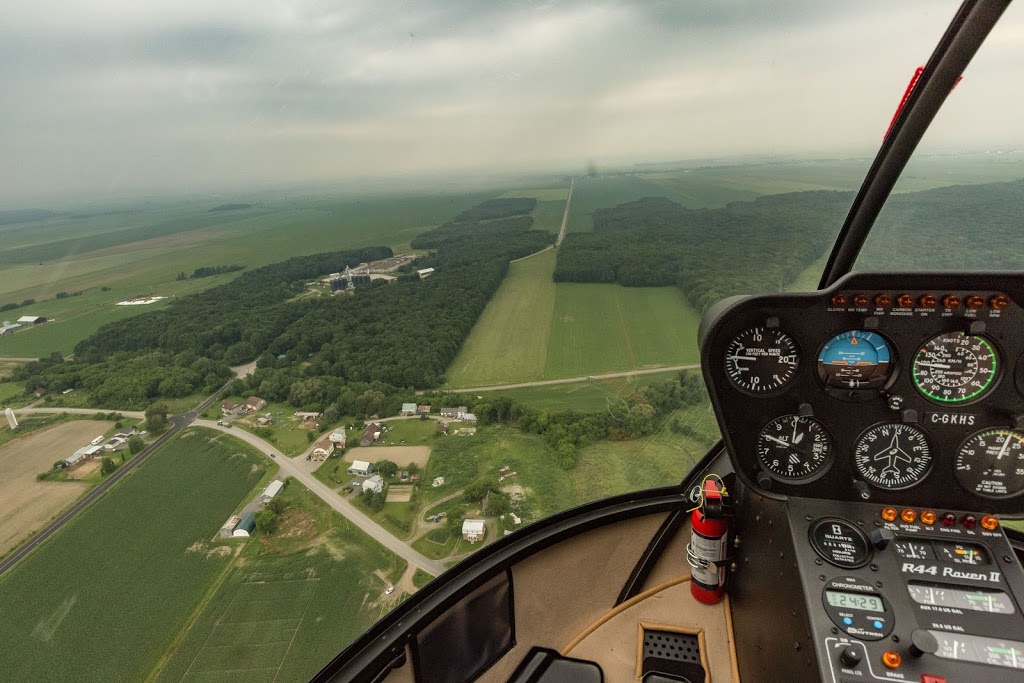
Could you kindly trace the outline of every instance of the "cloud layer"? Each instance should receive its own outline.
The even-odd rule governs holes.
[[[870,0],[854,3],[742,0],[697,3],[686,0],[444,0],[216,0],[39,0],[6,9],[0,29],[0,198],[96,192],[190,191],[383,175],[489,170],[579,169],[591,158],[600,164],[768,153],[873,153],[913,69],[924,62],[956,8],[955,2]],[[1024,59],[1021,8],[1011,8],[938,121],[929,141],[964,147],[1021,141],[1022,88],[1010,86]]]

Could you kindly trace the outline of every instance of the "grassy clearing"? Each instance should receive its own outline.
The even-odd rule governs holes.
[[[29,402],[29,398],[24,395],[24,389],[21,384],[13,382],[0,382],[0,408],[12,407],[14,408],[21,407]]]
[[[0,648],[0,667],[11,680],[76,680],[85,681],[142,680],[181,624],[229,559],[208,542],[240,498],[246,496],[263,473],[263,458],[249,447],[208,430],[195,429],[172,441],[123,482],[72,521],[66,528],[0,581],[0,605],[5,616],[0,625],[4,648]]]
[[[655,373],[609,379],[599,379],[561,384],[540,386],[481,393],[485,398],[500,396],[509,396],[519,403],[554,412],[577,410],[585,412],[594,412],[612,408],[618,406],[639,387],[661,383],[676,376],[679,371],[668,371]]]
[[[544,379],[551,379],[698,362],[697,329],[701,320],[677,288],[630,288],[609,284],[558,283],[544,374]]]
[[[424,555],[432,559],[439,560],[451,554],[454,550],[460,538],[459,534],[450,532],[446,527],[443,527],[429,532],[413,543],[413,548]]]
[[[382,446],[391,445],[395,446],[400,445],[411,446],[432,444],[438,433],[438,424],[435,420],[407,419],[403,420],[390,420],[383,424],[388,425],[388,430],[382,434],[378,444]]]
[[[547,352],[548,339],[555,302],[556,287],[552,279],[556,256],[555,250],[551,250],[511,264],[508,275],[474,327],[447,374],[448,383],[453,386],[473,386],[533,380],[543,378]]]
[[[400,577],[406,565],[374,542],[292,480],[280,495],[287,506],[278,531],[269,537],[257,536],[250,540],[216,593],[198,616],[156,678],[159,683],[229,681],[280,682],[308,680],[340,650],[397,604],[398,595],[384,596],[384,590]]]
[[[805,268],[798,276],[787,288],[788,291],[813,291],[817,289],[822,274],[827,263],[830,252],[826,252],[819,258]]]

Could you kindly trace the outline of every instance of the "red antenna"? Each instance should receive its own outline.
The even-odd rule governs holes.
[[[916,69],[910,81],[883,137],[883,140],[888,137],[897,119],[904,108],[906,103],[917,84],[923,71],[923,67],[919,66]],[[959,76],[953,87],[954,89],[959,83],[963,77]]]

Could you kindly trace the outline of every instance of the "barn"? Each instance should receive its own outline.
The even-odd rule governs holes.
[[[262,503],[269,503],[282,489],[284,485],[282,481],[278,480],[273,480],[266,488],[259,498]]]
[[[249,537],[255,529],[255,517],[253,512],[247,512],[241,519],[235,528],[232,533],[232,537]]]

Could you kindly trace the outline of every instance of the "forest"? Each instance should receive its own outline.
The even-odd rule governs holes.
[[[431,278],[404,277],[393,283],[379,281],[357,288],[353,295],[302,297],[308,280],[355,265],[393,255],[387,246],[298,257],[243,273],[231,282],[177,300],[164,309],[108,324],[76,346],[74,361],[38,362],[21,367],[17,378],[29,390],[83,389],[96,407],[115,407],[211,390],[230,377],[229,366],[258,359],[258,368],[245,387],[270,401],[289,401],[293,406],[321,410],[332,404],[343,404],[348,414],[388,413],[415,389],[436,386],[506,273],[509,261],[545,248],[555,240],[550,232],[530,230],[531,218],[515,213],[532,209],[531,201],[490,200],[413,240],[412,247],[434,250],[417,261],[418,267],[436,269]]]
[[[722,209],[689,210],[666,198],[647,198],[594,212],[594,232],[568,234],[560,250],[554,277],[557,281],[580,282],[615,282],[627,286],[679,286],[696,309],[703,310],[721,298],[734,294],[776,291],[784,287],[831,245],[852,199],[851,193],[820,191],[764,196],[750,202],[735,202]]]
[[[572,282],[615,282],[627,286],[679,286],[697,310],[704,310],[716,301],[733,294],[773,292],[786,288],[800,272],[830,249],[853,200],[852,192],[816,191],[763,196],[749,202],[734,202],[720,209],[688,210],[665,198],[647,198],[594,212],[594,232],[569,234],[560,249],[554,279]],[[1024,180],[1011,182],[947,187],[919,192],[893,195],[883,209],[858,261],[858,268],[882,270],[1018,270],[1024,250]]]

